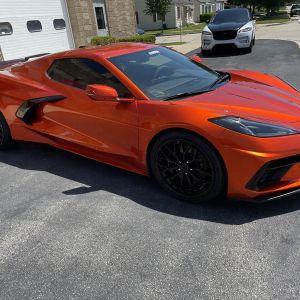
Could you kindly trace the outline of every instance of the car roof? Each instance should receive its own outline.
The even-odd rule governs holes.
[[[128,54],[145,50],[151,49],[155,47],[160,47],[157,45],[152,44],[134,43],[117,43],[113,44],[104,46],[96,46],[71,50],[54,54],[55,58],[72,56],[72,57],[76,56],[81,57],[86,55],[90,55],[90,54],[105,58],[106,58]]]

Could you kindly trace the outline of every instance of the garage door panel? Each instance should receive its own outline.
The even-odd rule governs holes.
[[[63,10],[60,0],[33,0],[30,1],[0,0],[5,2],[1,4],[0,17],[0,22],[8,22],[12,25],[13,31],[13,35],[0,36],[0,46],[5,60],[13,59],[41,53],[53,53],[70,49],[70,28],[59,30],[54,29],[53,19],[65,19],[67,27],[69,23],[66,19],[67,14]],[[42,25],[42,32],[29,32],[27,28],[27,21],[31,20],[39,20]],[[13,7],[13,3],[18,3],[18,5]],[[16,11],[16,6],[19,9]]]

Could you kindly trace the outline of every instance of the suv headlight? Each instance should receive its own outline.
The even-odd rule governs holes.
[[[248,32],[252,30],[252,27],[245,27],[247,28],[243,28],[238,31],[240,33]]]
[[[211,36],[213,34],[211,32],[207,31],[203,31],[202,34],[205,35]]]
[[[275,137],[299,134],[299,132],[293,129],[282,126],[259,122],[232,116],[226,116],[210,119],[209,121],[225,128],[239,133],[262,138],[271,137]]]

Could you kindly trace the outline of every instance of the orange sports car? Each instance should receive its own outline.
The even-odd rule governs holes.
[[[270,200],[297,192],[300,188],[300,92],[292,85],[274,76],[251,71],[214,71],[203,65],[199,57],[189,58],[169,49],[155,45],[123,43],[102,47],[86,48],[38,57],[34,59],[2,63],[0,75],[0,149],[7,149],[14,139],[48,144],[99,161],[140,174],[153,176],[160,186],[177,198],[192,202],[207,201],[226,195],[230,198],[254,201]]]

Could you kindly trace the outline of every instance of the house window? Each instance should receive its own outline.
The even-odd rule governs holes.
[[[28,31],[33,33],[34,32],[38,32],[42,31],[42,25],[40,21],[38,20],[32,20],[27,22],[27,27]]]
[[[81,89],[85,89],[88,85],[97,84],[101,84],[106,85],[112,87],[117,90],[119,97],[123,98],[127,98],[132,97],[131,93],[128,90],[115,76],[102,65],[97,62],[96,61],[84,58],[68,58],[64,59],[60,59],[55,61],[47,72],[50,78],[56,81],[69,86]]]
[[[135,13],[136,19],[136,23],[139,24],[139,16],[137,10]]]
[[[13,31],[11,24],[7,22],[1,22],[0,25],[0,36],[6,35],[10,35],[14,32]]]
[[[160,15],[157,15],[157,20],[164,21],[165,21],[165,17]]]
[[[177,6],[177,18],[180,19],[181,19],[181,7],[179,6]]]
[[[53,22],[54,28],[57,30],[61,30],[66,28],[66,24],[64,19],[54,19]]]
[[[106,25],[105,20],[103,7],[95,7],[95,10],[97,22],[97,26],[99,30],[102,29],[106,29]]]

